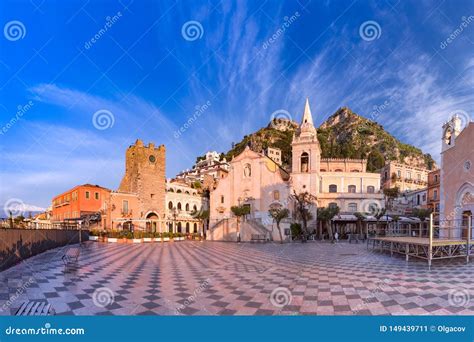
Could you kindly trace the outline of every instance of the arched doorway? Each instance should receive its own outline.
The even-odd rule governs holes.
[[[190,226],[189,222],[186,222],[186,234],[189,234],[190,232]]]
[[[198,232],[198,228],[197,223],[194,223],[193,232],[196,233]]]
[[[133,232],[133,226],[132,221],[127,221],[123,223],[122,230],[126,230],[132,232]]]
[[[150,221],[147,221],[146,224],[146,231],[149,232],[155,232],[157,231],[159,215],[155,212],[151,212],[146,215],[146,219]]]
[[[181,233],[182,231],[182,226],[181,222],[178,222],[177,227],[177,233]]]
[[[470,235],[472,240],[472,227],[473,223],[474,203],[474,184],[467,182],[461,186],[456,195],[456,205],[455,209],[456,215],[456,222],[460,227],[461,238],[466,239],[468,235],[468,227],[471,227],[471,233]]]

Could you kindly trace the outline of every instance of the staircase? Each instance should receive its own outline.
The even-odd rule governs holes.
[[[255,234],[262,235],[263,235],[267,238],[265,239],[271,240],[271,231],[266,228],[260,221],[259,219],[249,219],[245,221],[255,232]]]

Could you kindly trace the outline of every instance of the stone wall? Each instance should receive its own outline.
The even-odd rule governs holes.
[[[79,231],[75,230],[49,229],[35,230],[37,229],[0,229],[0,271],[8,268],[16,264],[25,259],[50,249],[71,244],[79,243]],[[87,241],[89,234],[85,229],[82,233],[82,241]]]

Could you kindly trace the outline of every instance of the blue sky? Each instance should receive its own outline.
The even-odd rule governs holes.
[[[287,110],[295,121],[300,119],[305,98],[309,96],[314,118],[318,125],[341,106],[348,106],[356,112],[377,121],[398,138],[421,148],[439,160],[440,127],[455,110],[472,117],[474,107],[474,2],[470,1],[278,1],[74,1],[6,1],[0,3],[0,22],[4,29],[0,41],[0,119],[1,131],[0,204],[16,197],[28,205],[47,207],[53,196],[78,184],[89,182],[116,189],[123,174],[125,149],[138,138],[167,146],[167,176],[172,177],[179,171],[192,166],[196,157],[209,150],[226,151],[246,134],[266,125],[275,111]],[[185,127],[185,123],[193,116],[197,119]]]

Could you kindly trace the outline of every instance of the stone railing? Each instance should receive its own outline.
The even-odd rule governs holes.
[[[79,230],[51,229],[22,229],[10,228],[8,229],[0,229],[0,239],[2,242],[0,245],[0,271],[8,268],[30,257],[38,254],[50,249],[71,244],[79,243]],[[87,230],[82,230],[82,241],[87,241],[89,233]]]

